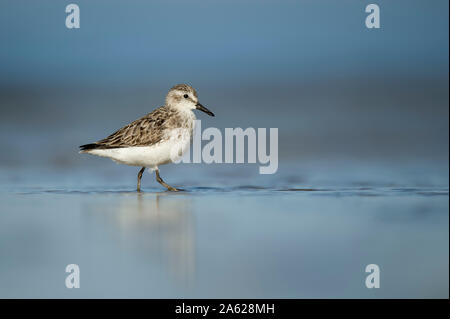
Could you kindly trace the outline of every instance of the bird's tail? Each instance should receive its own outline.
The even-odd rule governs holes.
[[[89,144],[87,144],[79,146],[80,150],[80,153],[86,153],[92,150],[96,149],[101,148],[101,144],[91,143]]]

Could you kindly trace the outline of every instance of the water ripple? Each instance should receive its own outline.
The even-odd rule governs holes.
[[[66,195],[114,194],[124,195],[142,194],[140,195],[160,193],[173,195],[180,194],[222,194],[226,193],[237,194],[287,194],[298,195],[303,194],[307,195],[330,196],[358,196],[365,197],[388,196],[448,196],[449,192],[448,188],[417,188],[413,187],[393,188],[384,187],[376,188],[365,187],[353,188],[344,188],[330,187],[326,188],[298,187],[269,187],[254,185],[244,185],[242,186],[214,187],[208,187],[204,186],[198,187],[188,187],[179,192],[170,192],[158,187],[150,188],[144,188],[142,192],[138,193],[134,190],[128,187],[108,188],[97,187],[99,188],[71,189],[57,188],[53,189],[33,188],[26,188],[13,190],[10,192],[21,195],[49,194]]]

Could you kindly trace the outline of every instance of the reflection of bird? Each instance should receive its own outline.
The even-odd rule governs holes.
[[[194,128],[196,118],[192,110],[197,109],[214,116],[212,112],[198,102],[197,92],[191,86],[184,84],[179,84],[170,89],[166,97],[165,105],[120,129],[106,138],[97,142],[80,146],[80,153],[87,153],[104,157],[108,157],[117,162],[123,164],[142,167],[138,174],[137,191],[140,191],[141,178],[145,168],[149,168],[156,173],[156,180],[170,191],[177,191],[179,190],[165,183],[159,175],[158,166],[172,162],[188,147]]]
[[[142,258],[148,258],[153,262],[161,263],[163,268],[176,280],[184,284],[190,284],[195,273],[195,226],[190,198],[165,196],[159,193],[149,196],[138,194],[137,200],[132,196],[124,198],[121,202],[115,204],[113,209],[114,223],[118,228],[114,233],[129,247],[134,247],[134,252]]]

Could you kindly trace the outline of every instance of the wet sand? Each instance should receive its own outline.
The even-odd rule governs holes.
[[[73,184],[69,186],[42,177],[40,185],[35,181],[2,183],[0,221],[0,298],[45,297],[77,298],[81,297],[160,298],[252,298],[448,298],[449,222],[448,186],[416,186],[382,185],[378,182],[355,185],[349,182],[342,186],[290,181],[271,181],[275,186],[247,183],[237,177],[229,179],[229,186],[216,186],[209,175],[201,177],[204,185],[184,186],[186,192],[170,193],[160,188],[148,174],[144,176],[144,193],[133,192],[135,176],[110,176],[111,183],[104,183],[101,173],[92,171],[88,183],[82,184],[73,173],[69,173]],[[67,289],[64,284],[66,264],[79,264],[81,273],[80,289]],[[381,289],[365,288],[365,266],[374,263],[380,266],[381,272]],[[169,173],[167,179],[179,183],[180,179]],[[128,185],[116,186],[117,181],[130,181]],[[194,169],[186,180],[198,172]]]

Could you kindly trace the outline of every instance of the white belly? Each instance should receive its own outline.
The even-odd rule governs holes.
[[[170,134],[169,138],[157,144],[150,146],[139,146],[122,148],[106,149],[95,149],[88,152],[90,154],[110,158],[119,163],[134,166],[149,167],[147,168],[156,169],[160,165],[170,163],[178,160],[185,151],[189,147],[191,134],[188,132],[181,133],[176,132]]]

